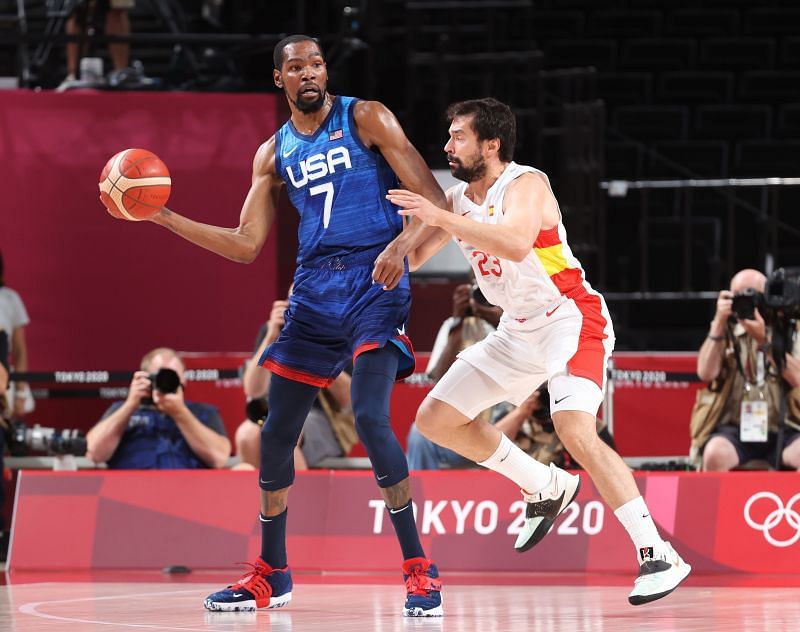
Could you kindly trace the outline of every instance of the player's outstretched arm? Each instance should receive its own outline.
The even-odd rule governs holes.
[[[501,258],[521,262],[530,252],[541,227],[543,210],[546,203],[552,196],[544,182],[535,174],[523,174],[510,184],[505,195],[502,221],[495,225],[479,223],[464,216],[460,216],[436,206],[417,194],[406,190],[391,190],[387,198],[405,210],[398,211],[401,215],[417,217],[430,226],[436,226],[470,244],[475,248]]]
[[[426,262],[444,247],[450,241],[451,237],[450,233],[440,228],[430,227],[426,238],[408,253],[409,269],[413,272],[419,269]],[[446,193],[447,205],[447,210],[452,211],[452,188]],[[416,222],[415,225],[428,226],[420,222]]]
[[[378,149],[394,171],[404,186],[440,206],[446,207],[445,195],[422,157],[408,139],[394,114],[383,104],[373,101],[361,101],[356,106],[354,114],[360,138],[366,146]],[[432,235],[435,230],[418,222],[414,221],[396,238],[376,260],[373,279],[384,286],[388,290],[396,286],[404,272],[404,259],[409,253]]]
[[[189,219],[170,210],[165,207],[150,220],[169,229],[189,241],[226,258],[241,263],[250,263],[257,257],[265,241],[276,214],[278,194],[282,183],[275,170],[275,142],[273,137],[260,146],[254,158],[251,185],[241,211],[239,225],[235,228],[227,228],[206,224]]]

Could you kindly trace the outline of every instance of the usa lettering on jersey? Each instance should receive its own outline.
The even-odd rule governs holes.
[[[287,166],[286,170],[292,185],[296,188],[300,188],[304,186],[309,182],[315,181],[328,175],[335,173],[337,165],[343,165],[346,170],[352,168],[349,151],[346,147],[333,147],[325,154],[321,153],[315,154],[298,163],[294,168],[299,169],[299,176],[295,175],[294,170],[292,166]]]

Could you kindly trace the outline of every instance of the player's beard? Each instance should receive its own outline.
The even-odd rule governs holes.
[[[294,100],[294,104],[300,112],[306,114],[315,113],[321,110],[325,103],[327,95],[326,90],[321,90],[317,99],[313,101],[306,101],[302,99],[299,91]]]
[[[448,159],[456,163],[456,167],[451,167],[451,172],[452,176],[465,182],[469,183],[482,179],[486,173],[487,168],[484,157],[478,153],[470,166],[465,165],[461,160],[453,156]]]

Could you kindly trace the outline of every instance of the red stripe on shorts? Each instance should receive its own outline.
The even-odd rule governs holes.
[[[323,388],[328,386],[335,380],[332,378],[327,378],[296,369],[293,369],[277,362],[267,359],[260,365],[264,368],[271,371],[276,374],[288,379]]]
[[[570,374],[586,378],[594,382],[602,389],[604,376],[606,350],[603,343],[607,336],[605,332],[607,321],[602,312],[602,304],[599,296],[587,293],[574,301],[583,317],[579,338],[578,349],[567,364]]]

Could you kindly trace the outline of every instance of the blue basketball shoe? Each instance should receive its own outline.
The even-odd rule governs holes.
[[[288,566],[281,569],[273,569],[258,556],[254,564],[247,564],[252,567],[239,581],[218,592],[209,595],[204,602],[205,609],[216,611],[253,611],[260,608],[278,608],[286,605],[290,602],[292,595],[292,583],[291,572]]]
[[[406,560],[403,564],[403,576],[407,591],[407,598],[403,610],[403,615],[407,617],[438,617],[443,616],[441,589],[441,583],[436,565],[432,563],[427,559],[418,557]]]

